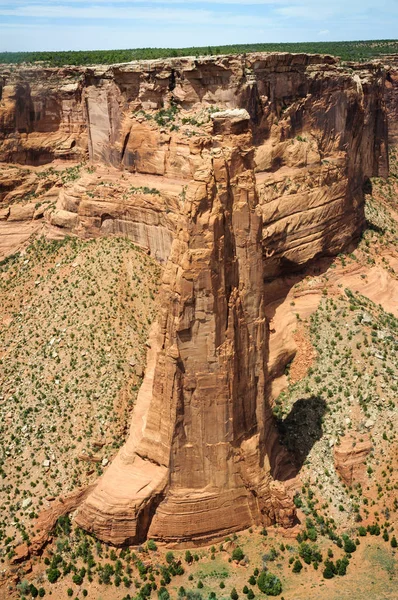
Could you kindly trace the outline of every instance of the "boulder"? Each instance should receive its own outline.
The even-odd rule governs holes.
[[[345,484],[349,487],[356,483],[364,484],[366,480],[366,459],[373,447],[368,434],[351,434],[340,439],[340,444],[334,446],[334,465],[336,470]]]

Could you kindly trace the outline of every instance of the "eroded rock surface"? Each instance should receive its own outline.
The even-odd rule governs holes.
[[[82,236],[126,234],[166,264],[160,296],[161,315],[151,337],[146,374],[134,412],[129,439],[77,512],[76,522],[110,544],[139,543],[145,536],[172,541],[202,541],[258,523],[292,525],[295,511],[288,489],[295,468],[292,460],[280,446],[269,402],[271,374],[267,310],[269,282],[290,271],[301,269],[315,258],[339,253],[360,235],[364,224],[363,185],[370,176],[387,173],[387,134],[384,95],[385,71],[377,64],[345,70],[331,57],[282,54],[255,54],[246,56],[148,61],[106,68],[49,70],[46,84],[34,69],[2,73],[0,159],[34,165],[58,157],[76,160],[88,156],[97,170],[67,184],[39,191],[39,199],[47,196],[49,207],[36,214],[31,202],[16,206],[12,186],[2,183],[2,221],[43,219],[52,228]],[[114,186],[98,185],[116,177],[120,180]],[[41,100],[46,85],[51,93]]]
[[[363,484],[366,480],[366,459],[372,449],[372,443],[369,438],[369,434],[365,434],[348,435],[341,440],[339,445],[334,447],[334,462],[336,470],[346,485],[350,487],[355,483],[359,483]]]
[[[217,135],[217,120],[211,120],[211,113],[218,110],[248,110],[255,152],[253,166],[262,221],[263,250],[267,265],[267,277],[302,266],[315,257],[324,254],[334,255],[359,234],[363,225],[362,186],[368,176],[385,173],[387,132],[384,107],[384,71],[376,64],[345,72],[332,57],[282,54],[251,54],[244,56],[193,59],[187,58],[139,62],[103,68],[23,69],[8,71],[4,67],[1,79],[0,122],[0,160],[38,165],[59,158],[78,160],[88,156],[92,160],[144,176],[143,186],[161,192],[157,198],[127,198],[125,190],[115,190],[116,194],[97,192],[91,182],[77,182],[64,192],[50,193],[57,206],[46,216],[53,226],[82,235],[125,234],[165,261],[175,233],[174,224],[163,214],[182,211],[180,206],[170,207],[170,186],[175,198],[184,198],[185,189],[198,167],[198,137]],[[6,206],[11,200],[9,192],[1,203]],[[147,212],[144,201],[153,201]]]
[[[389,143],[394,146],[398,145],[398,56],[387,56],[385,61],[386,65],[386,104],[388,115],[388,131]]]
[[[253,147],[247,111],[224,111],[213,116],[218,136],[198,141],[197,166],[193,179],[187,187],[184,209],[164,276],[160,302],[163,309],[156,338],[153,342],[146,381],[141,391],[129,441],[92,495],[84,504],[77,517],[78,524],[94,531],[100,528],[101,536],[116,544],[136,540],[146,525],[147,513],[157,511],[149,524],[149,535],[154,538],[181,540],[200,539],[237,530],[256,522],[273,522],[276,518],[286,524],[292,523],[294,512],[282,489],[272,494],[269,459],[263,451],[268,435],[270,414],[264,403],[266,324],[264,310],[261,219],[257,211],[257,199],[253,169]],[[147,405],[143,417],[138,419],[143,404]],[[101,498],[105,498],[110,510],[108,515]],[[222,147],[216,140],[222,136]]]

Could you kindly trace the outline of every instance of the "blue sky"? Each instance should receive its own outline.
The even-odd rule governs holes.
[[[149,47],[213,46],[237,43],[251,43],[372,39],[398,38],[398,0],[207,0],[200,2],[192,0],[76,0],[0,0],[0,51],[107,49]]]

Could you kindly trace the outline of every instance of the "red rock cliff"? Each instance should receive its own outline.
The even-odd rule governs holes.
[[[141,62],[96,69],[4,69],[0,77],[0,160],[39,165],[57,158],[80,160],[88,154],[91,160],[108,164],[148,177],[155,176],[164,203],[158,202],[157,216],[144,196],[137,214],[137,196],[130,202],[122,192],[117,199],[102,196],[100,201],[78,183],[62,191],[55,190],[56,212],[44,216],[53,224],[81,235],[126,234],[165,261],[175,232],[175,219],[170,220],[167,214],[179,214],[181,207],[169,202],[170,192],[182,196],[184,187],[193,177],[197,163],[196,136],[212,136],[211,110],[241,108],[249,112],[254,151],[253,167],[263,224],[262,233],[268,276],[272,277],[285,269],[300,266],[319,254],[335,254],[360,232],[363,223],[362,186],[368,176],[386,173],[386,128],[384,104],[384,72],[378,65],[352,66],[349,72],[342,69],[332,57],[282,54],[254,55],[196,59],[190,58]],[[152,228],[161,224],[162,239],[157,239]],[[167,113],[174,110],[171,121]]]
[[[58,82],[59,72],[50,72],[48,100],[38,100],[44,86],[34,70],[4,73],[0,114],[2,137],[0,148],[1,160],[35,162],[58,156],[83,156],[86,148],[92,161],[107,164],[157,180],[159,190],[158,213],[171,212],[163,191],[171,183],[181,191],[173,201],[174,220],[164,217],[148,234],[126,224],[140,199],[89,199],[81,185],[58,198],[57,208],[65,227],[77,234],[106,234],[123,231],[153,251],[156,246],[166,264],[160,298],[161,315],[152,335],[145,378],[135,409],[129,439],[79,510],[76,522],[111,544],[135,543],[147,536],[176,541],[209,539],[257,523],[279,522],[287,526],[293,522],[294,510],[283,483],[293,474],[288,456],[280,448],[265,390],[269,377],[267,370],[268,324],[265,315],[264,281],[302,267],[317,256],[340,253],[361,231],[364,223],[362,187],[369,176],[385,173],[387,140],[384,104],[384,70],[376,65],[344,71],[331,57],[281,54],[258,55],[143,62],[103,69],[65,70],[63,85]],[[147,222],[150,208],[144,203],[137,219]],[[160,229],[163,241],[167,230],[170,243],[153,241]]]

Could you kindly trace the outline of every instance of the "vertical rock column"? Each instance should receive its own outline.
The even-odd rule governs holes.
[[[253,167],[253,148],[248,113],[243,109],[214,114],[214,136],[198,139],[192,146],[193,179],[188,185],[180,227],[165,271],[161,294],[161,313],[143,388],[140,393],[128,441],[81,509],[77,519],[80,524],[113,544],[137,541],[147,534],[151,537],[169,540],[202,540],[244,528],[255,522],[270,522],[279,517],[286,525],[291,521],[293,511],[288,501],[271,494],[272,481],[266,456],[259,449],[264,446],[264,388],[267,329],[264,311],[261,230],[261,218],[258,212]],[[130,484],[121,501],[118,486],[123,486],[123,479]]]
[[[256,196],[252,165],[252,145],[248,114],[244,110],[220,112],[214,116],[214,138],[197,151],[193,158],[194,178],[187,190],[185,224],[181,232],[177,255],[173,256],[169,274],[169,296],[164,315],[166,338],[172,343],[175,354],[178,385],[176,389],[176,420],[170,459],[170,485],[165,499],[159,506],[150,528],[150,536],[176,539],[209,536],[217,532],[232,531],[253,523],[252,498],[242,480],[240,443],[255,434],[261,421],[264,383],[264,347],[266,336],[263,296],[261,221],[256,211]],[[172,315],[167,309],[174,302],[176,309]]]

